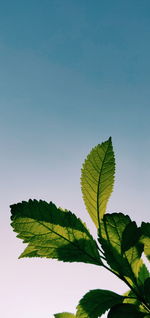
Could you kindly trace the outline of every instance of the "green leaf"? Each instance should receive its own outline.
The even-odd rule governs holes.
[[[136,297],[137,297],[132,290],[130,290],[123,295],[125,298],[123,302],[124,303],[128,304],[132,304],[136,305],[139,310],[140,311],[146,314],[147,314],[147,311],[143,304],[141,304],[140,300],[137,299]],[[143,297],[144,292],[142,288],[140,295],[141,294]]]
[[[139,272],[138,273],[138,277],[137,281],[139,288],[141,294],[144,294],[144,284],[148,277],[149,279],[150,275],[150,274],[145,264],[143,263],[140,268]]]
[[[137,245],[132,247],[127,251],[123,253],[122,248],[122,236],[126,227],[131,221],[129,216],[125,215],[121,213],[113,213],[104,215],[101,225],[99,237],[99,241],[101,244],[104,251],[107,262],[111,267],[111,268],[122,276],[130,278],[135,284],[138,275],[139,269],[142,264],[142,260],[140,259],[143,249],[143,245],[138,243]]]
[[[142,222],[141,228],[141,232],[142,236],[141,234],[140,243],[141,241],[144,245],[144,252],[149,261],[150,261],[150,223],[148,223]]]
[[[150,277],[150,274],[145,264],[143,263],[140,268],[140,269],[138,273],[138,281],[139,285],[143,285],[146,279]]]
[[[98,228],[100,224],[100,220],[103,216],[106,210],[106,206],[113,189],[114,180],[115,166],[115,162],[113,149],[112,145],[111,136],[107,141],[93,148],[89,155],[87,157],[83,165],[81,177],[81,186],[83,197],[87,210],[96,226]]]
[[[60,313],[54,314],[54,316],[56,318],[75,318],[76,317],[73,313],[63,312],[64,313]]]
[[[68,262],[82,262],[101,265],[101,262],[97,248],[97,245],[84,224],[73,213],[60,210],[52,202],[48,203],[44,201],[29,200],[28,202],[24,202],[12,205],[11,208],[12,218],[12,225],[15,232],[19,233],[17,237],[23,239],[25,243],[29,243],[27,247],[21,255],[20,257],[43,257],[52,258]]]
[[[144,283],[144,291],[145,297],[149,304],[150,304],[150,277],[146,279]]]
[[[121,243],[122,247],[122,251],[124,252],[130,249],[132,246],[136,245],[138,241],[140,236],[140,232],[138,227],[137,226],[135,221],[131,222],[129,222],[126,226],[122,234],[122,241]]]
[[[122,295],[125,297],[123,303],[135,304],[139,305],[141,303],[137,300],[136,296],[132,290],[128,290],[127,292]]]
[[[139,271],[138,274],[137,282],[139,287],[140,294],[143,296],[144,294],[144,283],[149,277],[149,272],[147,268],[144,263],[141,266]],[[138,305],[141,311],[145,312],[145,308],[141,305],[140,301],[135,297],[137,297],[132,290],[128,290],[123,296],[125,296],[123,303],[129,303]],[[147,301],[147,298],[144,299]],[[130,298],[127,298],[128,297]]]
[[[84,296],[80,301],[78,307],[77,305],[77,310],[76,317],[79,318],[95,318],[99,317],[103,314],[111,307],[116,304],[118,304],[122,302],[124,298],[123,297],[123,296],[117,294],[111,291],[107,290],[102,290],[98,289],[96,290],[92,290],[90,291],[86,294]]]
[[[121,318],[119,317],[124,318],[143,318],[145,315],[145,313],[140,312],[138,309],[138,307],[132,304],[121,304],[117,305],[111,308],[109,312],[107,317],[110,318]]]

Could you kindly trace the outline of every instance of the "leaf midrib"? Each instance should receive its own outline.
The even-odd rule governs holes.
[[[103,167],[105,159],[106,159],[106,155],[110,144],[110,139],[104,156],[104,157],[102,161],[101,169],[100,169],[98,182],[97,189],[97,216],[99,228],[100,228],[100,214],[99,216],[100,212],[99,202],[100,200],[99,196],[100,192],[100,181]],[[98,150],[97,152],[98,156],[99,156]]]
[[[33,221],[35,221],[46,228],[47,229],[51,232],[55,234],[66,241],[70,244],[71,244],[76,248],[80,250],[80,251],[86,255],[95,262],[98,264],[96,265],[101,265],[100,261],[99,263],[98,260],[84,250],[79,247],[78,245],[64,237],[64,236],[60,234],[54,230],[50,228],[42,222],[35,220]],[[34,236],[39,236],[35,234],[34,234]],[[74,233],[73,236],[75,239]]]

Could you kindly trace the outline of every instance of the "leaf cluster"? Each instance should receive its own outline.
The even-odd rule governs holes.
[[[80,262],[93,264],[97,266],[103,267],[114,274],[128,286],[128,290],[126,294],[122,295],[117,294],[113,291],[100,289],[92,290],[85,294],[78,304],[76,314],[66,312],[55,314],[55,318],[98,318],[108,310],[108,318],[126,317],[139,318],[146,318],[150,317],[150,274],[142,259],[143,252],[150,261],[150,223],[142,223],[140,227],[137,226],[136,222],[131,220],[129,216],[122,213],[106,213],[107,203],[112,192],[114,183],[115,167],[115,160],[111,137],[109,139],[93,148],[83,164],[81,178],[81,187],[86,208],[97,229],[98,237],[95,241],[87,227],[75,214],[70,211],[59,209],[52,202],[48,203],[44,201],[31,200],[11,205],[11,217],[13,230],[18,233],[17,237],[23,239],[23,242],[28,244],[20,257],[44,257],[66,262]]]

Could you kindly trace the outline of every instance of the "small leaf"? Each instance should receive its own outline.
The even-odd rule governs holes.
[[[76,316],[72,313],[66,312],[62,312],[64,313],[60,313],[54,314],[54,317],[56,318],[75,318]]]
[[[140,259],[143,249],[143,245],[138,244],[132,247],[127,251],[123,253],[121,244],[122,242],[122,236],[126,227],[131,221],[129,216],[125,215],[121,213],[113,213],[111,214],[105,214],[101,223],[99,234],[99,241],[101,244],[104,251],[107,262],[111,267],[111,268],[122,276],[129,278],[135,283],[140,267],[142,264],[142,260]]]
[[[138,277],[137,281],[138,285],[140,288],[141,295],[142,294],[144,294],[144,283],[146,280],[146,279],[150,277],[150,274],[145,264],[143,263],[140,268],[139,272],[138,273]]]
[[[140,312],[138,309],[138,307],[132,304],[120,304],[118,305],[117,305],[111,308],[109,312],[107,317],[110,318],[143,318],[145,315],[145,313]]]
[[[71,212],[64,212],[56,207],[52,202],[48,204],[44,201],[29,200],[28,202],[24,202],[12,205],[11,207],[12,217],[12,225],[15,232],[19,233],[18,237],[24,240],[25,243],[29,243],[28,245],[20,257],[44,257],[57,259],[66,262],[82,262],[100,265],[102,264],[99,255],[97,248],[97,245],[84,224]]]
[[[111,139],[110,137],[107,141],[93,148],[89,155],[87,157],[83,165],[81,179],[81,187],[83,195],[84,202],[89,213],[89,214],[97,228],[100,224],[100,220],[103,216],[106,210],[106,206],[113,189],[114,180],[115,166],[115,162],[113,149]]]
[[[150,261],[150,223],[148,223],[142,222],[141,228],[141,232],[142,236],[141,234],[140,243],[141,241],[144,245],[144,252],[149,261]]]
[[[84,296],[80,301],[78,307],[77,305],[77,310],[76,317],[79,318],[97,318],[101,316],[103,314],[111,307],[116,304],[118,304],[122,302],[124,298],[123,297],[123,296],[117,294],[111,291],[107,290],[102,290],[98,289],[96,290],[92,290],[90,291],[86,294]]]
[[[128,250],[138,242],[140,236],[140,232],[138,227],[137,226],[135,221],[131,222],[129,222],[126,226],[122,234],[122,243],[121,241],[122,248],[122,252],[124,252]]]
[[[136,296],[132,290],[128,290],[127,292],[122,295],[125,297],[123,303],[136,304],[137,304],[137,305],[141,303],[137,300]]]
[[[143,285],[146,279],[150,277],[150,274],[145,264],[143,263],[140,268],[140,269],[138,273],[138,281],[139,285]]]

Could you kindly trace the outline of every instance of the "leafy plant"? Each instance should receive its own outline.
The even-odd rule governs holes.
[[[127,317],[138,318],[146,318],[150,317],[150,275],[141,257],[143,252],[150,261],[150,223],[146,223],[142,222],[141,227],[138,227],[135,222],[131,220],[129,216],[122,213],[106,213],[106,209],[107,203],[113,189],[115,169],[115,161],[111,138],[92,149],[85,161],[82,168],[81,185],[84,201],[88,212],[98,230],[98,241],[95,241],[86,226],[76,215],[69,211],[58,208],[51,202],[32,200],[11,205],[11,224],[18,237],[28,244],[20,258],[27,257],[44,257],[57,259],[66,262],[81,262],[93,264],[104,267],[119,278],[127,285],[129,289],[127,293],[123,295],[116,294],[112,291],[100,289],[92,290],[85,294],[78,304],[76,314],[68,313],[67,312],[55,314],[55,318],[95,318],[99,317],[109,309],[107,318]]]

